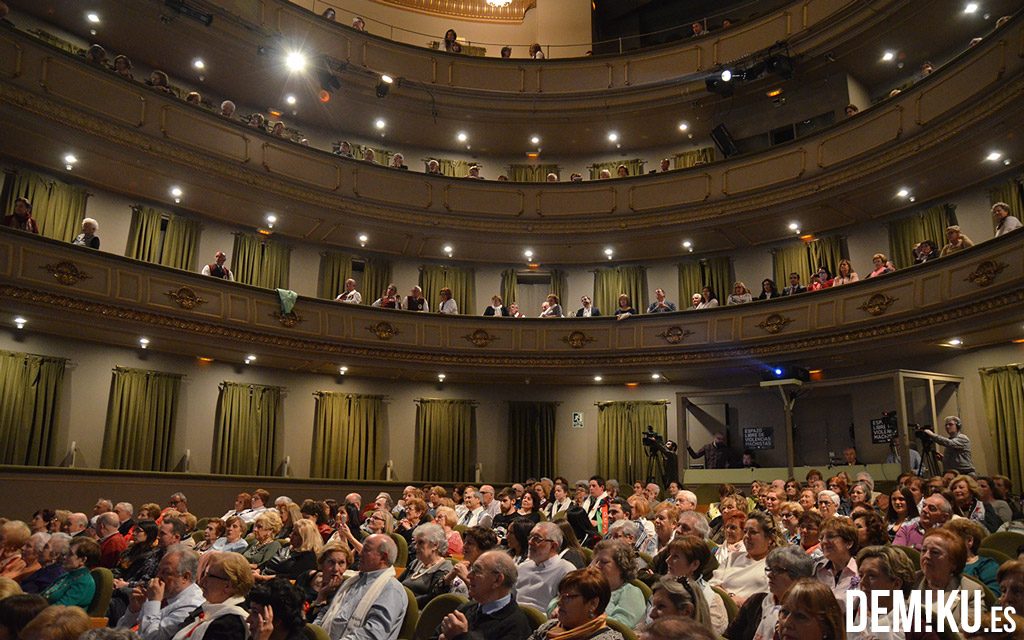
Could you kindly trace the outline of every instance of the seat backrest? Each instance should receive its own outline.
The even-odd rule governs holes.
[[[962,582],[970,582],[982,589],[984,593],[984,602],[987,607],[992,607],[998,603],[998,599],[990,588],[975,577],[964,575],[960,578]]]
[[[991,558],[1000,565],[1013,559],[1000,550],[992,548],[981,547],[978,551],[979,556]]]
[[[646,601],[649,602],[653,594],[651,587],[644,583],[638,579],[634,579],[630,581],[630,583],[640,589],[643,594]]]
[[[553,522],[556,522],[567,519],[567,512],[563,510],[556,513],[555,514],[552,519]]]
[[[468,602],[467,598],[458,594],[448,593],[437,596],[430,600],[420,613],[414,635],[415,640],[429,640],[444,618],[462,605]]]
[[[534,608],[533,607],[520,604],[519,609],[525,614],[532,629],[535,630],[542,625],[548,620],[545,614]]]
[[[408,563],[408,554],[409,556],[408,544],[404,537],[396,533],[390,533],[389,535],[395,542],[398,548],[398,555],[394,565],[396,567],[406,567]]]
[[[910,560],[916,569],[920,569],[920,552],[916,549],[912,547],[899,545],[892,545],[894,548],[902,550]]]
[[[638,640],[634,631],[620,621],[609,618],[606,621],[606,625],[610,628],[618,632],[623,636],[624,640]]]
[[[993,549],[1001,552],[1011,558],[1017,557],[1017,549],[1024,544],[1024,534],[1008,531],[997,532],[985,537],[981,542],[980,546],[984,548]]]
[[[91,570],[90,572],[95,584],[95,593],[87,611],[90,616],[98,617],[107,615],[107,611],[111,601],[113,592],[113,574],[108,568],[99,567]]]
[[[321,627],[311,623],[306,623],[304,630],[304,634],[307,640],[330,640],[330,638],[326,631]]]
[[[208,523],[212,520],[218,518],[210,517],[203,517],[198,519],[195,528],[195,532],[205,532],[206,527]]]
[[[419,617],[419,608],[414,593],[407,587],[403,586],[407,596],[407,610],[397,637],[400,640],[414,640],[414,636]]]
[[[739,607],[727,591],[718,586],[712,586],[711,589],[722,598],[726,610],[728,622],[732,623],[739,613]]]
[[[593,557],[593,551],[585,547],[581,547],[582,553],[584,558],[586,566],[589,566],[592,561]]]

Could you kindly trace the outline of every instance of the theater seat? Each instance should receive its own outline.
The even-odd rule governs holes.
[[[95,593],[87,612],[90,617],[106,617],[108,608],[113,594],[113,574],[109,569],[100,567],[92,569],[90,573],[95,583]]]

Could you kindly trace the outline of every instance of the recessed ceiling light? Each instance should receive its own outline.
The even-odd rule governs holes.
[[[358,236],[358,240],[361,246],[365,247],[368,241],[368,236],[365,234],[361,234]]]
[[[682,247],[690,252],[692,252],[693,248],[693,244],[691,240],[686,240],[682,242]]]
[[[277,216],[273,214],[268,214],[266,217],[266,222],[269,228],[273,228],[274,224],[276,224],[278,220]]]
[[[651,379],[654,380],[659,380],[661,379],[661,375],[658,373],[654,373],[651,375]]]
[[[439,373],[437,376],[439,381],[443,382],[446,378],[446,374],[442,373]]]
[[[780,87],[771,89],[766,92],[766,96],[772,98],[778,97],[783,93],[783,89]]]
[[[205,69],[205,62],[200,58],[194,59],[192,64],[195,69],[201,70]]]
[[[1002,153],[998,151],[992,151],[987,155],[986,160],[994,162],[1000,160],[1002,157]]]
[[[341,375],[345,375],[348,371],[348,367],[346,366],[340,366],[338,370],[340,376]]]
[[[596,382],[600,382],[603,380],[602,376],[598,375],[596,376],[594,376],[593,379]]]
[[[1003,161],[1004,166],[1010,166],[1011,164],[1011,159],[1009,158],[1005,158]]]
[[[78,162],[77,157],[73,154],[69,153],[64,156],[64,162],[67,164],[74,164]]]
[[[24,328],[27,323],[27,319],[20,316],[18,316],[13,319],[14,323],[19,330]]]
[[[619,137],[617,133],[618,132],[610,132],[607,136],[608,141],[613,143],[618,141]]]
[[[294,105],[297,103],[297,99],[294,95],[290,94],[285,97],[286,104],[290,105]]]
[[[909,202],[916,202],[916,198],[915,196],[911,196],[908,198]]]
[[[98,14],[94,12],[89,12],[86,16],[89,23],[97,24],[100,22],[100,18]]]
[[[791,222],[788,226],[789,229],[793,231],[797,231],[799,228],[799,224],[796,222]]]
[[[450,245],[445,245],[443,248],[444,253],[448,254],[450,257],[453,252],[453,247]]]
[[[733,73],[728,69],[724,69],[721,74],[721,79],[723,82],[727,82],[731,81]]]
[[[688,130],[689,126],[687,122],[681,122],[678,126],[679,130],[684,132]]]
[[[147,349],[149,344],[150,344],[150,340],[147,338],[143,337],[139,339],[139,344],[142,349]]]
[[[894,60],[895,58],[895,53],[891,51],[885,51],[882,57],[882,61],[888,62]]]
[[[613,248],[609,247],[604,249],[604,253],[609,259],[613,256],[614,252]]]
[[[468,139],[468,135],[464,132],[458,132],[456,137],[459,142],[466,142]]]
[[[896,193],[897,197],[905,198],[910,195],[909,194],[909,190],[906,188],[902,188]]]
[[[246,356],[245,360],[245,364],[249,365],[250,364],[256,360],[256,356],[254,354],[250,354]]]
[[[378,118],[375,122],[375,127],[379,130],[383,130],[386,126],[386,121],[382,119]]]
[[[530,138],[531,145],[532,144],[536,145],[540,143],[540,137],[535,135]]]
[[[285,63],[288,69],[293,72],[300,72],[304,70],[307,63],[307,59],[305,55],[298,51],[291,51],[286,54]]]
[[[381,77],[381,81],[387,84],[392,84],[394,81],[393,77],[390,76],[386,74],[382,74]]]
[[[171,195],[177,198],[182,196],[183,192],[181,188],[176,186],[173,186],[170,191]]]
[[[531,249],[526,249],[524,252],[524,256],[529,259],[533,259],[534,253]]]
[[[952,338],[947,341],[948,346],[962,346],[963,344],[963,340],[959,338]]]
[[[976,13],[979,7],[978,3],[972,2],[968,2],[965,6],[964,13],[969,14]]]

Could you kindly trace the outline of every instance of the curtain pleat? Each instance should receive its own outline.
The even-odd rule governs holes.
[[[427,173],[427,165],[431,159],[435,160],[439,163],[439,167],[442,175],[449,177],[456,177],[463,178],[469,176],[469,168],[471,163],[460,160],[454,160],[437,158],[428,158],[424,160],[424,172]]]
[[[556,269],[552,269],[550,273],[551,279],[551,283],[550,292],[558,296],[564,312],[567,314],[566,308],[567,302],[566,297],[568,296],[567,281],[567,275],[564,270]]]
[[[715,147],[705,147],[698,149],[692,150],[676,154],[673,158],[673,169],[684,169],[696,166],[713,163],[715,160]]]
[[[839,262],[843,259],[842,252],[842,239],[838,236],[822,238],[808,243],[809,258],[811,267],[815,272],[822,266],[826,267],[833,276],[837,274]],[[943,227],[943,236],[938,237],[944,237],[944,231],[945,227]]]
[[[290,259],[290,247],[282,243],[266,239],[251,234],[235,233],[231,264],[236,281],[254,286],[271,289],[288,289]]]
[[[149,207],[133,207],[126,250],[126,257],[159,264],[160,260],[162,213]]]
[[[509,172],[508,176],[511,182],[546,182],[548,173],[554,173],[560,176],[560,168],[558,164],[510,164],[508,168]]]
[[[600,268],[595,270],[594,287],[594,304],[604,315],[613,315],[618,307],[618,295],[625,293],[629,298],[633,307],[642,312],[647,309],[648,299],[646,267],[641,266],[622,266],[614,268]]]
[[[1019,218],[1024,214],[1024,195],[1022,195],[1022,175],[1011,179],[995,187],[989,189],[989,204],[992,205],[999,202],[1003,202],[1009,205],[1011,214]],[[994,233],[997,223],[993,216],[992,228]]]
[[[788,286],[788,278],[790,273],[796,273],[800,275],[801,283],[805,286],[809,283],[810,273],[809,253],[806,245],[802,243],[797,245],[793,245],[777,248],[773,251],[774,279],[780,291],[783,287]],[[723,292],[715,292],[720,296],[727,295],[729,290]]]
[[[364,268],[362,280],[359,284],[363,299],[363,303],[368,305],[373,303],[386,289],[388,285],[392,283],[392,266],[391,262],[381,258],[365,258],[364,263]],[[399,295],[407,295],[408,291],[399,290]]]
[[[196,270],[196,261],[201,225],[197,221],[147,207],[138,206],[133,207],[126,252],[127,257],[174,268],[191,271]]]
[[[212,473],[268,476],[274,474],[276,453],[279,448],[280,430],[281,391],[279,387],[223,382],[220,387],[213,445]]]
[[[991,369],[983,369],[979,370],[989,432],[995,447],[995,466],[998,472],[1008,477],[1015,488],[1024,485],[1024,365],[1010,365]]]
[[[201,225],[198,221],[176,215],[169,215],[163,237],[163,241],[160,253],[159,264],[170,267],[195,272]]]
[[[2,210],[6,214],[13,210],[14,199],[25,196],[32,204],[32,216],[36,221],[42,236],[66,242],[72,241],[80,231],[81,221],[85,217],[88,194],[84,187],[77,186],[50,179],[30,171],[6,172],[4,180]]]
[[[615,161],[594,164],[589,167],[590,175],[590,180],[597,180],[601,170],[606,169],[610,172],[613,179],[617,177],[617,169],[619,165],[625,165],[629,176],[635,176],[642,175],[644,171],[645,160],[638,158]]]
[[[503,304],[507,307],[518,300],[517,295],[518,290],[517,283],[516,269],[504,269],[501,275],[501,295],[503,299]]]
[[[414,475],[416,479],[444,482],[467,482],[473,480],[474,454],[474,444],[476,440],[476,418],[475,405],[469,400],[444,400],[422,399],[417,402]]]
[[[704,285],[701,262],[696,261],[692,261],[678,264],[678,276],[679,298],[678,307],[681,309],[686,309],[690,307],[690,299],[693,294],[700,294]]]
[[[383,449],[382,435],[387,431],[387,418],[386,409],[382,397],[326,392],[316,392],[311,465],[311,477],[356,480],[374,480],[379,479]]]
[[[352,277],[352,254],[333,252],[325,252],[321,254],[320,267],[320,274],[318,286],[318,297],[326,299],[333,299],[344,290],[344,284],[346,280]],[[368,296],[370,293],[358,288],[364,283],[357,282],[357,289]]]
[[[509,476],[510,478],[555,477],[555,462],[557,458],[556,441],[556,402],[521,402],[511,401],[509,405],[508,423]]]
[[[905,218],[890,221],[888,225],[890,250],[889,258],[897,268],[905,268],[914,264],[913,247],[924,240],[932,240],[940,248],[945,242],[945,230],[949,223],[948,205],[936,205]]]
[[[650,424],[664,438],[667,434],[667,406],[664,402],[641,401],[620,401],[601,404],[598,409],[598,450],[597,473],[606,478],[614,478],[624,484],[640,480],[645,481],[647,458],[642,442],[642,434]],[[660,483],[660,477],[653,480]]]
[[[703,272],[703,280],[705,284],[709,286],[723,304],[733,287],[732,263],[730,257],[715,257],[704,260],[702,264]]]
[[[476,309],[475,290],[475,270],[471,268],[451,267],[436,265],[425,265],[420,268],[420,276],[419,285],[422,289],[432,311],[437,311],[441,304],[439,291],[446,286],[451,289],[453,298],[457,304],[460,314],[474,314]]]
[[[100,466],[104,468],[156,471],[170,471],[178,395],[181,375],[117,367],[113,371]]]
[[[30,354],[0,351],[0,463],[21,465],[44,466],[51,463],[66,360]]]

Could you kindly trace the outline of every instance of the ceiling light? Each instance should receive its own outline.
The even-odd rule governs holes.
[[[895,58],[895,53],[891,51],[887,51],[883,54],[882,59],[882,61],[888,62],[894,60]]]
[[[361,234],[358,236],[358,240],[360,244],[360,246],[365,247],[368,241],[368,236],[365,234]]]
[[[679,130],[684,132],[688,130],[689,126],[687,122],[681,122],[678,126]]]
[[[290,94],[286,96],[285,100],[288,105],[295,105],[297,102],[296,96]]]
[[[387,84],[392,84],[394,81],[393,77],[390,76],[386,74],[382,74],[380,78],[382,82],[386,83]]]
[[[906,188],[902,188],[896,193],[897,197],[905,198],[909,196],[909,190]]]
[[[954,346],[954,347],[963,345],[963,340],[959,338],[952,338],[947,341],[948,346]]]
[[[775,88],[766,92],[766,96],[772,98],[780,96],[783,92],[783,88]]]
[[[661,379],[661,375],[658,373],[654,373],[651,375],[651,379],[656,381]]]
[[[341,375],[345,375],[348,371],[348,367],[346,366],[340,366],[338,370],[340,376]]]
[[[1005,166],[1010,166],[1011,164],[1011,159],[1007,158],[1003,160],[1004,167]]]
[[[693,243],[689,240],[686,240],[682,242],[682,247],[690,252],[692,252]]]
[[[607,136],[608,141],[613,143],[618,141],[619,137],[617,133],[615,132],[610,132]]]
[[[453,252],[453,247],[450,245],[445,245],[443,248],[444,253],[451,257],[451,256]]]
[[[612,259],[614,251],[611,247],[604,249],[604,253],[608,258],[609,260]]]
[[[528,259],[532,259],[534,255],[534,252],[530,249],[526,249],[524,252],[524,256]]]
[[[94,12],[89,12],[86,16],[89,23],[97,24],[100,22],[100,18],[98,14]]]
[[[797,231],[799,228],[799,223],[795,222],[791,222],[788,227],[789,229],[793,231]]]
[[[150,344],[150,340],[147,338],[143,337],[139,339],[139,344],[142,349],[147,349],[148,345]]]
[[[172,196],[178,198],[182,196],[183,192],[181,188],[176,186],[175,186],[171,188],[170,192]]]
[[[974,2],[970,2],[965,5],[964,13],[968,14],[972,14],[978,11],[979,5]]]
[[[382,119],[377,119],[374,124],[377,129],[380,130],[384,129],[386,126],[386,121]]]
[[[20,330],[24,328],[27,323],[27,319],[20,316],[18,316],[13,319],[16,328]]]
[[[911,196],[908,198],[909,202],[916,202],[916,198],[915,196]]]
[[[536,145],[540,143],[540,137],[535,135],[530,138],[530,140],[531,144]]]
[[[266,217],[266,222],[269,228],[273,228],[274,225],[278,220],[275,214],[268,214]]]
[[[197,58],[193,60],[192,66],[197,70],[205,70],[205,62],[201,58]]]
[[[245,360],[245,364],[248,365],[255,361],[256,360],[256,356],[254,354],[250,354],[246,356]]]
[[[307,63],[307,59],[305,55],[298,51],[291,51],[286,54],[285,63],[288,69],[293,72],[300,72],[304,71]]]
[[[458,132],[456,137],[459,142],[466,142],[468,139],[468,135],[464,132],[459,131],[461,132]]]
[[[439,373],[437,376],[439,381],[442,382],[446,379],[446,374],[442,373]]]
[[[998,151],[992,151],[987,155],[986,160],[994,162],[1000,160],[1002,157],[1002,153]]]
[[[78,161],[77,157],[73,154],[69,153],[64,156],[64,160],[65,166],[68,171],[72,170],[74,163],[75,165]]]
[[[721,79],[723,82],[727,82],[731,81],[733,73],[728,69],[724,69],[721,74]]]

